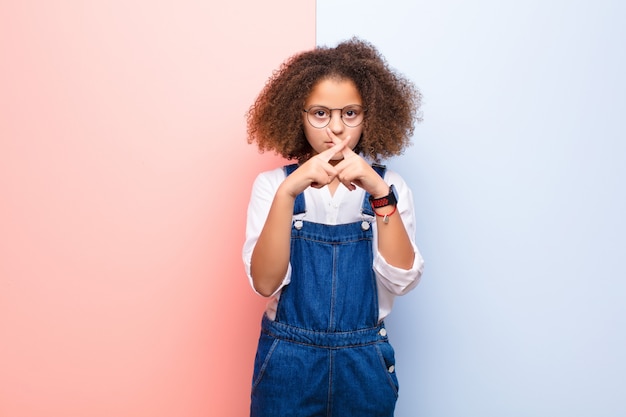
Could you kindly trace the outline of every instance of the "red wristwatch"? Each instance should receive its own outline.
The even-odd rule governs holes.
[[[394,185],[390,185],[390,190],[388,195],[380,198],[374,198],[370,194],[369,200],[371,204],[374,209],[384,207],[390,205],[397,205],[398,200],[396,191]]]

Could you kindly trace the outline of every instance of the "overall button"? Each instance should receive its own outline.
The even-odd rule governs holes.
[[[395,371],[395,367],[396,366],[393,365],[389,366],[388,371],[389,373],[393,373]]]
[[[383,337],[385,337],[387,334],[386,330],[387,329],[383,328],[379,331],[379,335]]]

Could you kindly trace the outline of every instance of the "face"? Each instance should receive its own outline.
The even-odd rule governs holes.
[[[333,79],[329,78],[321,81],[315,85],[305,102],[304,109],[308,110],[312,107],[317,106],[321,106],[330,109],[342,109],[352,105],[362,105],[361,95],[352,81],[347,79]],[[334,145],[327,133],[327,128],[330,128],[332,132],[342,140],[346,140],[349,136],[349,142],[348,146],[352,149],[357,145],[363,130],[363,123],[355,127],[348,127],[342,120],[340,110],[331,110],[331,117],[327,127],[321,128],[317,128],[311,125],[307,119],[307,113],[303,113],[303,123],[305,136],[316,154],[328,149]],[[338,153],[330,160],[337,162],[343,158],[342,154]],[[349,124],[352,113],[348,111],[343,117]]]

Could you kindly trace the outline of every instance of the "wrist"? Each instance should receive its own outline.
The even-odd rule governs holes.
[[[283,199],[287,199],[294,200],[297,196],[297,194],[293,195],[295,194],[286,186],[285,186],[283,182],[278,188],[276,192],[276,197]]]
[[[390,193],[390,187],[388,184],[384,183],[377,189],[370,193],[370,200],[382,198],[386,196]]]
[[[386,206],[380,209],[373,209],[376,216],[382,220],[384,224],[388,224],[389,222],[389,217],[394,214],[397,210],[397,206],[395,203],[394,205]]]

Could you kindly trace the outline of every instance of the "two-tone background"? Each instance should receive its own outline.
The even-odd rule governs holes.
[[[403,174],[414,191],[418,217],[417,241],[427,261],[423,282],[414,292],[398,300],[387,326],[396,349],[401,386],[397,415],[433,417],[617,417],[626,414],[625,256],[626,98],[626,6],[617,1],[363,1],[153,1],[0,1],[0,417],[145,417],[246,416],[253,356],[264,301],[251,292],[240,259],[249,190],[256,173],[284,162],[273,155],[261,155],[245,141],[245,112],[273,70],[288,56],[319,44],[334,44],[355,34],[376,44],[390,64],[413,79],[424,94],[424,122],[416,128],[414,146],[388,164]]]

